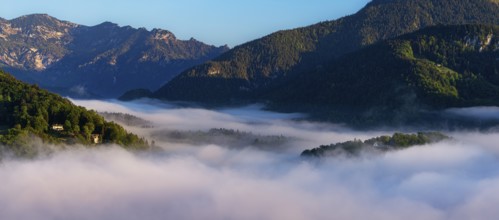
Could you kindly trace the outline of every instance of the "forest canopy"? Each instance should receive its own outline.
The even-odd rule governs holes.
[[[129,133],[121,126],[113,122],[108,122],[101,116],[95,112],[73,104],[68,100],[45,90],[41,89],[36,85],[28,85],[17,80],[9,74],[0,70],[0,144],[5,145],[19,155],[28,155],[32,154],[33,149],[26,148],[26,139],[31,136],[36,136],[42,139],[44,142],[56,144],[82,144],[86,145],[97,144],[117,144],[129,149],[139,149],[147,147],[146,141],[136,135]]]

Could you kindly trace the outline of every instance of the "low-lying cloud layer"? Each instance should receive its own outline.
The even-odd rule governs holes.
[[[301,148],[315,147],[317,143],[322,144],[375,136],[382,132],[364,133],[354,132],[335,125],[293,121],[298,115],[287,115],[265,112],[252,107],[236,110],[213,111],[198,109],[175,108],[170,106],[149,107],[143,111],[144,103],[124,107],[118,103],[76,102],[99,111],[118,111],[133,114],[155,123],[157,129],[178,129],[191,130],[223,127],[262,134],[268,133],[300,138],[301,142],[290,146],[293,150],[282,152],[259,151],[252,148],[230,149],[225,146],[209,145],[191,147],[188,152],[169,147],[169,143],[159,143],[166,153],[149,153],[133,154],[113,145],[97,149],[77,149],[59,152],[52,155],[33,160],[5,159],[0,166],[0,219],[246,219],[441,219],[495,219],[499,214],[499,168],[498,133],[453,133],[455,140],[388,153],[382,156],[367,156],[353,159],[343,158],[328,159],[320,162],[302,160],[297,156]],[[310,140],[308,147],[300,145]],[[136,128],[146,134],[148,130]]]
[[[490,120],[492,119],[499,120],[499,107],[495,107],[489,106],[491,107],[477,107],[461,108],[457,108],[449,109],[445,112],[459,116],[472,118],[486,120]]]
[[[293,144],[288,148],[295,153],[299,153],[303,150],[325,144],[350,140],[357,138],[365,139],[373,136],[391,133],[385,131],[368,133],[353,131],[343,126],[324,123],[314,123],[297,119],[303,118],[302,114],[286,114],[264,111],[257,105],[234,109],[227,109],[209,110],[200,108],[188,107],[179,107],[173,104],[163,103],[158,103],[157,101],[145,99],[137,102],[130,103],[126,103],[115,101],[110,102],[73,100],[76,104],[81,105],[99,112],[121,112],[137,116],[153,123],[154,129],[147,129],[128,127],[126,128],[153,141],[154,137],[149,137],[156,132],[167,130],[196,131],[201,130],[205,131],[214,128],[223,128],[263,135],[282,135],[295,138],[302,140]],[[171,143],[166,143],[166,148],[170,147]]]

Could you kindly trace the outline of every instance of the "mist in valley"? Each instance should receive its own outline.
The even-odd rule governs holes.
[[[357,131],[342,125],[307,121],[303,114],[286,114],[264,111],[260,105],[213,110],[148,100],[126,103],[115,101],[91,101],[71,100],[76,104],[101,112],[120,112],[134,117],[114,116],[114,120],[133,132],[154,143],[154,148],[145,152],[129,152],[118,146],[74,147],[50,152],[33,159],[5,158],[0,162],[0,219],[492,219],[499,215],[496,205],[499,201],[499,133],[492,129],[485,131],[442,131],[453,138],[442,142],[374,155],[366,152],[355,158],[343,157],[308,159],[300,157],[301,151],[322,145],[357,139],[363,140],[382,135],[390,135],[400,130],[387,128],[374,131]],[[450,109],[448,114],[457,114],[461,117],[487,117],[480,120],[493,119],[499,110],[492,108]],[[134,123],[126,123],[123,118],[127,118]],[[43,146],[55,150],[56,146]],[[484,110],[489,116],[482,116]]]

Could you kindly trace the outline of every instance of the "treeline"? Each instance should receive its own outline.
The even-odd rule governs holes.
[[[129,133],[121,126],[113,122],[108,122],[95,112],[73,104],[68,100],[59,96],[38,88],[36,85],[30,85],[20,82],[10,75],[0,70],[0,143],[8,146],[12,146],[18,143],[19,138],[32,134],[42,138],[43,141],[51,143],[71,143],[91,144],[96,142],[103,143],[113,143],[121,145],[127,148],[138,149],[146,147],[147,145],[146,141],[133,134]],[[92,136],[97,136],[97,139],[91,140]]]
[[[213,128],[207,131],[162,131],[154,133],[153,137],[159,140],[177,143],[182,143],[194,145],[200,145],[213,144],[233,148],[239,148],[251,146],[254,147],[267,150],[275,150],[286,145],[294,139],[280,135],[261,135],[232,129],[220,128]]]
[[[308,150],[302,152],[301,156],[306,157],[326,157],[343,155],[348,156],[357,156],[364,152],[373,152],[378,153],[402,149],[410,147],[434,143],[447,139],[450,137],[438,132],[419,132],[415,134],[410,134],[396,133],[391,136],[381,136],[366,140],[367,141],[356,140],[322,146]]]
[[[125,113],[109,112],[98,112],[99,115],[103,116],[106,120],[110,121],[114,121],[118,123],[124,124],[128,126],[140,127],[145,128],[151,128],[153,127],[153,123],[137,116]]]

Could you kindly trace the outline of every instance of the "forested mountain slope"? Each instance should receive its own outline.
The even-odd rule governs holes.
[[[461,25],[457,26],[438,26],[428,28],[390,40],[384,41],[347,55],[315,71],[304,74],[272,91],[263,96],[277,109],[298,109],[319,114],[324,117],[335,120],[356,120],[360,123],[398,120],[411,118],[418,120],[419,113],[425,111],[440,110],[453,107],[484,106],[492,105],[499,106],[499,25]]]
[[[78,143],[87,145],[101,143],[115,143],[131,149],[140,149],[148,147],[146,141],[133,134],[129,133],[121,126],[112,122],[107,122],[94,111],[89,111],[82,107],[76,106],[66,99],[41,89],[34,85],[29,85],[17,80],[12,76],[0,70],[0,147],[3,146],[21,156],[29,156],[36,153],[36,146],[30,145],[31,136],[37,136],[47,143],[60,144],[58,143],[73,144]]]
[[[321,68],[332,60],[371,44],[418,30],[422,28],[439,24],[449,25],[462,24],[499,24],[499,6],[496,1],[486,0],[374,0],[357,13],[337,20],[325,22],[302,28],[278,32],[254,41],[241,45],[206,63],[192,68],[184,72],[154,93],[154,97],[163,99],[176,100],[186,100],[227,104],[233,101],[250,100],[258,98],[268,90],[277,87],[298,75],[307,74]]]

